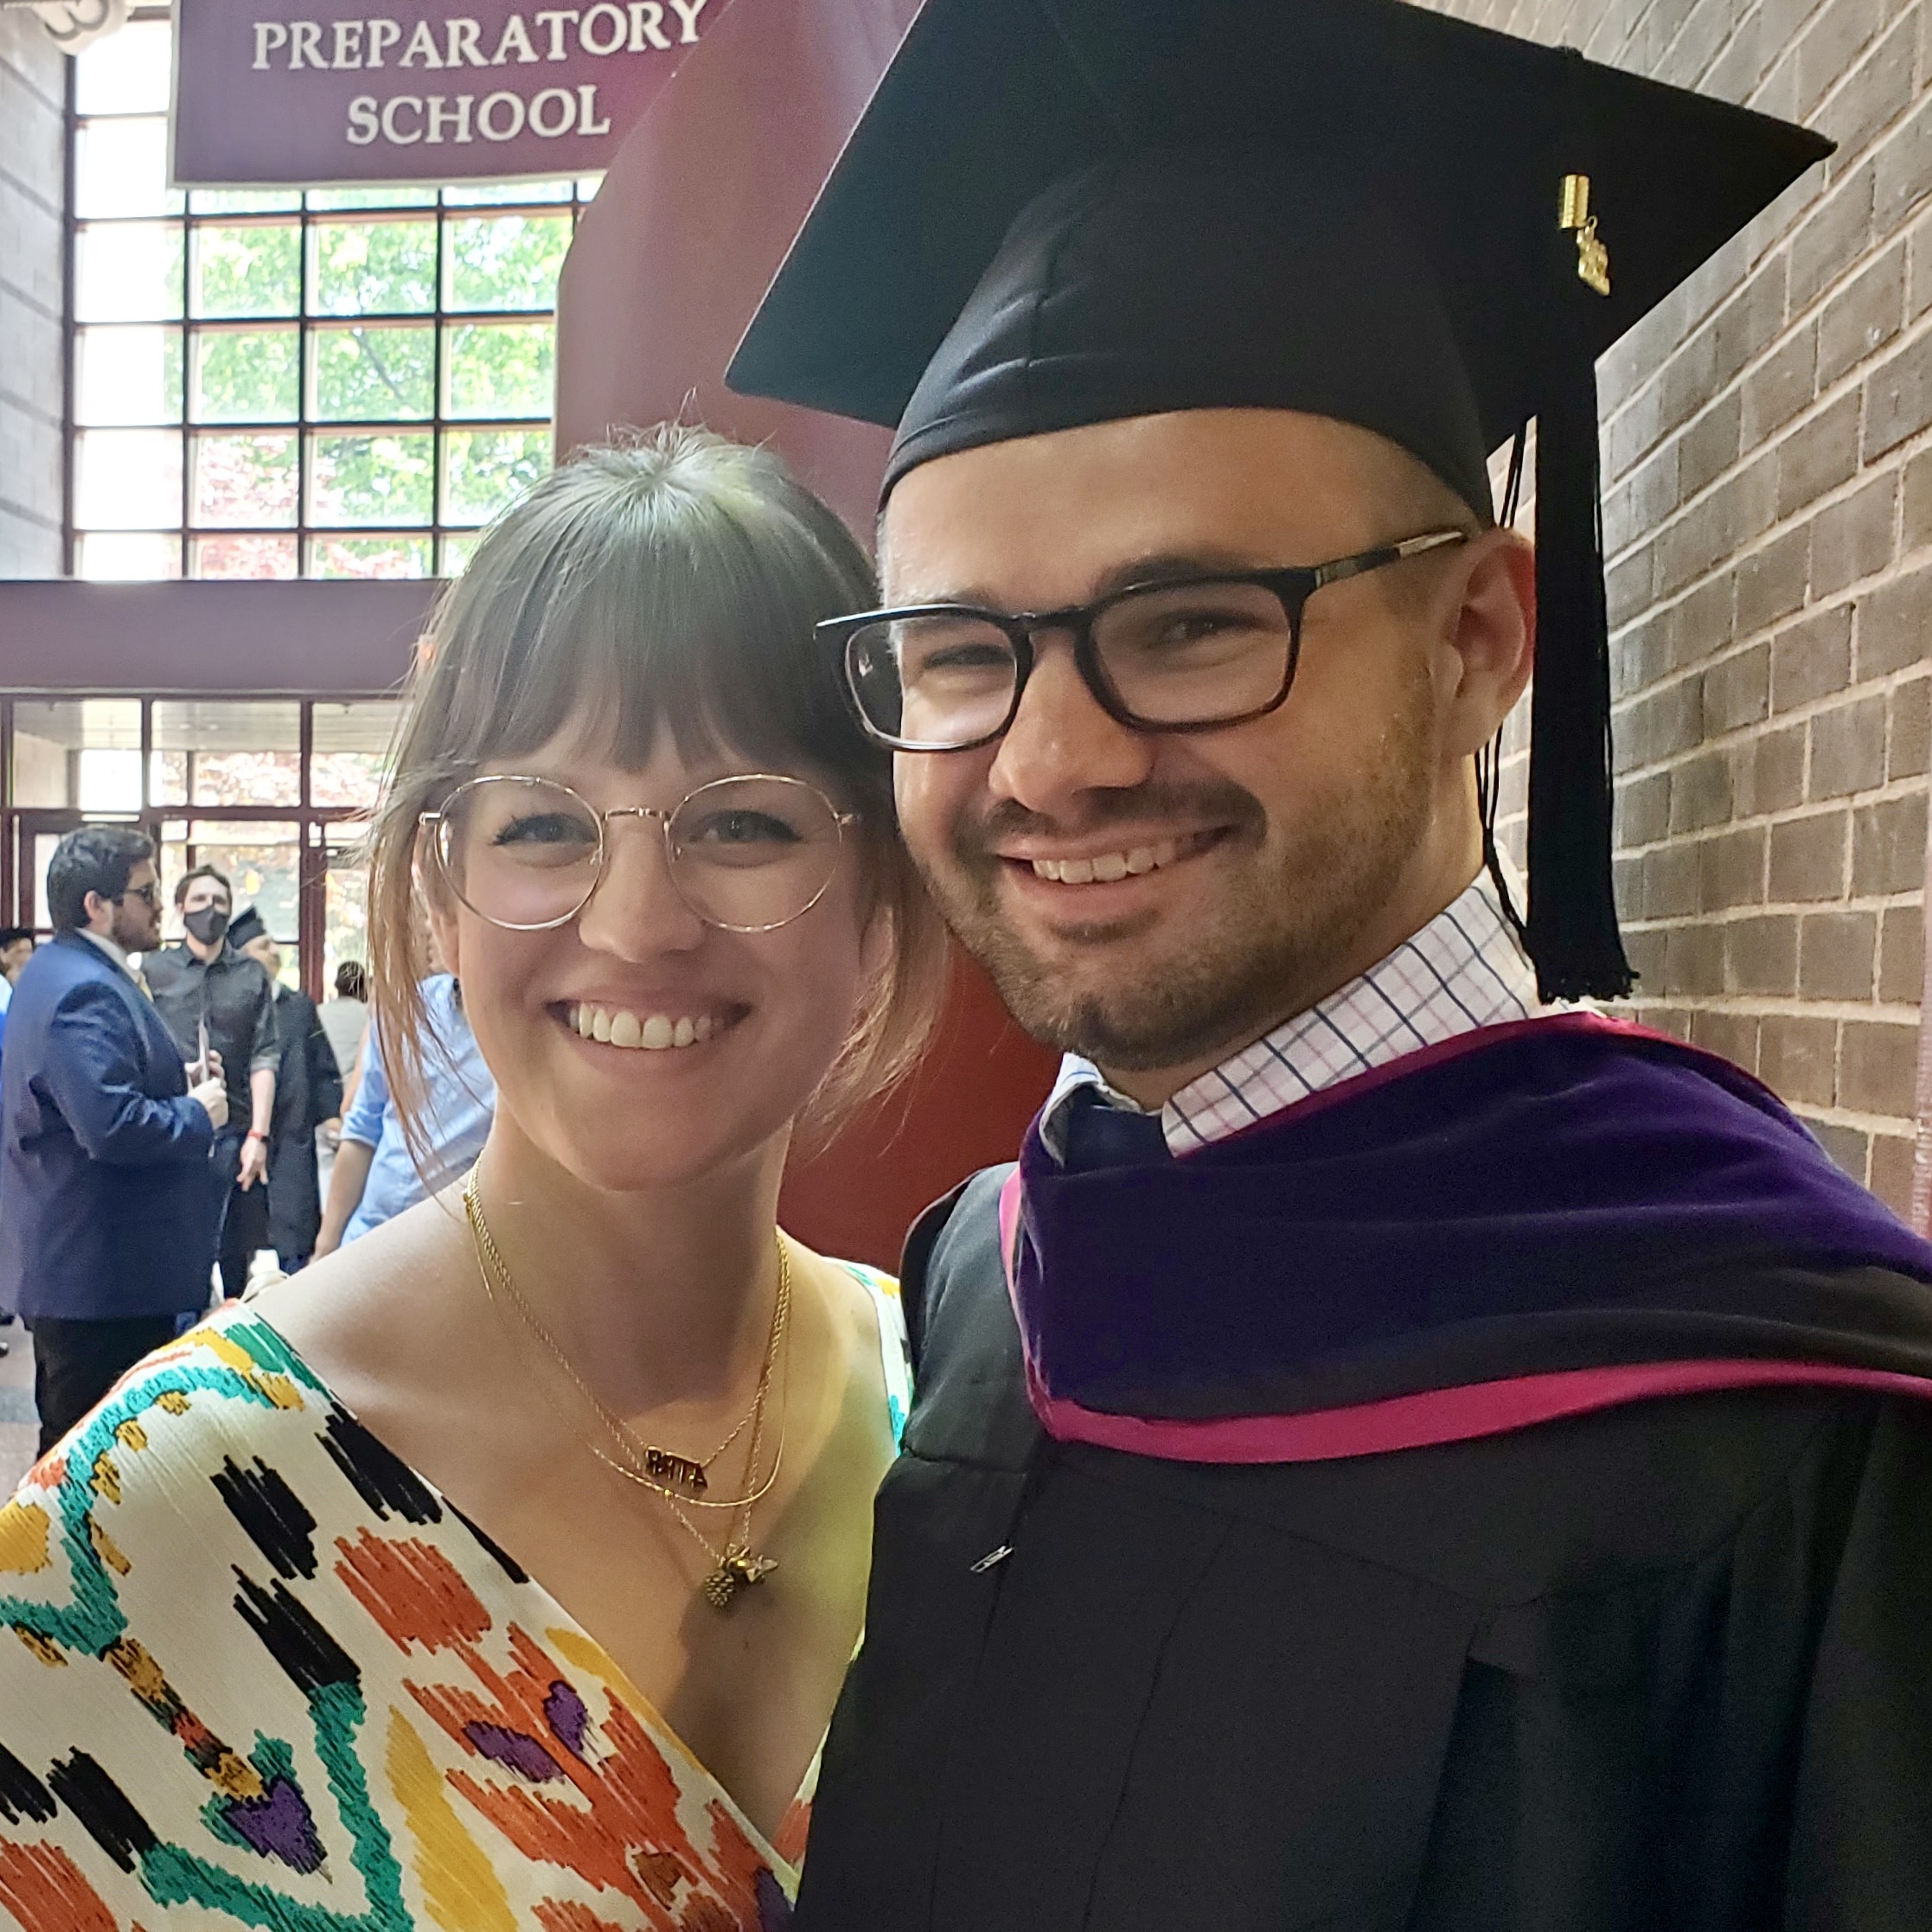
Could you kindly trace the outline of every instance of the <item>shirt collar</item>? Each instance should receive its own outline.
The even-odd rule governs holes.
[[[1539,1010],[1534,974],[1504,916],[1494,886],[1485,872],[1449,906],[1365,973],[1179,1091],[1160,1112],[1169,1151],[1180,1155],[1227,1137],[1339,1081],[1476,1028],[1526,1018]],[[1094,1084],[1111,1105],[1138,1112],[1137,1104],[1111,1088],[1091,1061],[1066,1055],[1040,1120],[1041,1138],[1056,1155],[1063,1155],[1065,1108],[1075,1091]]]
[[[131,979],[138,981],[138,977],[127,952],[112,937],[101,935],[84,927],[76,927],[79,936],[87,940],[106,955]]]

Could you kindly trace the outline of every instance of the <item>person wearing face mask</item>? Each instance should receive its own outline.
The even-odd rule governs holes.
[[[229,1099],[228,1125],[217,1136],[210,1162],[210,1182],[217,1204],[217,1245],[219,1249],[233,1201],[265,1180],[273,1118],[279,1048],[273,988],[264,968],[228,943],[233,892],[225,874],[204,864],[187,872],[176,885],[173,899],[185,931],[181,942],[148,955],[144,967],[155,1004],[193,1068],[209,1051],[219,1056]]]

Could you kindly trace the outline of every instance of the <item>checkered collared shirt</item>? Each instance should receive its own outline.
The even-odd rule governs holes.
[[[1170,1151],[1178,1155],[1230,1136],[1339,1081],[1466,1032],[1529,1017],[1539,1010],[1535,976],[1503,917],[1494,884],[1483,873],[1455,901],[1366,973],[1178,1091],[1161,1110],[1162,1129]],[[1043,1136],[1055,1153],[1063,1151],[1062,1123],[1068,1099],[1082,1085],[1098,1085],[1111,1104],[1133,1110],[1135,1103],[1112,1091],[1091,1061],[1069,1054],[1064,1062],[1041,1123]]]

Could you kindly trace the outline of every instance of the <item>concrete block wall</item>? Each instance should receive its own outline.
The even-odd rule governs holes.
[[[1918,0],[1435,0],[1443,10],[1801,122],[1837,140],[1839,150],[1612,351],[1600,367],[1618,790],[1618,896],[1641,987],[1636,1016],[1726,1054],[1780,1090],[1847,1170],[1903,1210],[1910,1187],[1922,945],[1927,782],[1932,727],[1932,10]],[[1601,208],[1605,238],[1615,261],[1616,214]]]
[[[27,9],[0,9],[0,577],[49,577],[62,571],[64,362],[63,292],[66,58]]]

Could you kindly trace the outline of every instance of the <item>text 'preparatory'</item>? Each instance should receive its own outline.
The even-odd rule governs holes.
[[[179,0],[174,177],[181,184],[344,181],[583,173],[608,165],[616,144],[730,0],[598,0],[589,6],[535,8],[470,0],[470,12],[447,16],[434,0],[390,0],[393,12],[369,14],[367,0],[297,0],[304,17],[280,12],[272,0],[241,13],[227,0]]]

